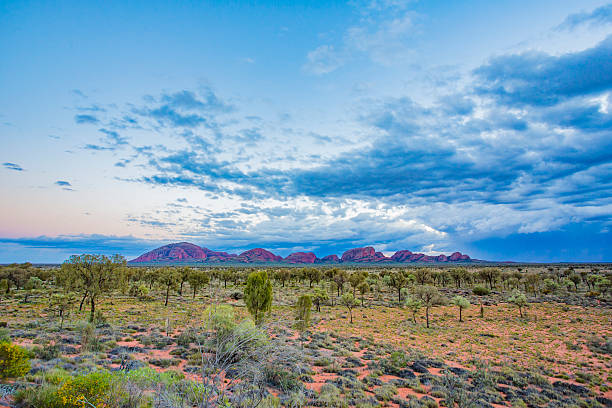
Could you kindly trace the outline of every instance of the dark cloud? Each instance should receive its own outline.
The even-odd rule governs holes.
[[[612,35],[593,47],[583,51],[554,56],[541,52],[528,52],[520,54],[499,56],[490,60],[489,63],[476,69],[474,73],[478,81],[475,91],[484,96],[490,96],[505,104],[519,106],[550,106],[573,97],[596,94],[612,89]]]
[[[21,166],[15,163],[8,162],[4,162],[3,165],[6,169],[22,172],[23,171],[25,171]]]
[[[570,30],[582,25],[599,25],[612,23],[612,4],[608,4],[597,8],[590,12],[582,12],[569,15],[557,28],[563,30]]]
[[[88,114],[76,114],[74,118],[76,123],[79,124],[95,124],[99,123],[99,119],[96,116]]]
[[[72,255],[78,255],[83,253],[112,255],[121,254],[131,259],[150,249],[163,245],[168,242],[156,240],[148,240],[127,236],[120,237],[114,236],[80,234],[78,235],[64,235],[55,237],[43,236],[27,238],[0,238],[0,262],[14,262],[18,260],[36,262],[52,262],[61,263]]]
[[[144,108],[135,108],[133,113],[156,120],[161,125],[184,128],[194,128],[200,126],[205,126],[212,129],[216,128],[215,116],[219,114],[226,113],[233,111],[234,107],[221,99],[209,88],[203,88],[198,94],[185,90],[179,92],[163,94],[158,98],[150,97],[146,99],[151,105]]]

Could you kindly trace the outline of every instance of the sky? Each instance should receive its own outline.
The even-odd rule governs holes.
[[[612,3],[601,1],[440,1],[436,0],[161,2],[14,1],[0,1],[0,262],[61,262],[74,253],[119,253],[129,258],[170,242],[187,241],[213,249],[236,252],[259,246],[284,256],[297,251],[314,251],[319,257],[368,244],[387,254],[404,249],[431,254],[461,252],[485,260],[539,262],[612,262]]]

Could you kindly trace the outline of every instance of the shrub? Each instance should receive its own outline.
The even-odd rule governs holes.
[[[81,338],[80,342],[84,351],[101,351],[102,346],[95,332],[95,326],[91,323],[82,323],[79,327]]]
[[[20,377],[26,374],[30,369],[29,354],[27,350],[17,345],[12,344],[8,342],[0,343],[0,378],[13,378]]]
[[[304,330],[308,328],[310,324],[311,311],[312,305],[312,297],[309,295],[303,295],[298,298],[296,306],[296,326],[300,331]]]
[[[107,395],[111,388],[111,383],[112,377],[110,373],[105,371],[99,371],[71,378],[64,382],[57,391],[58,398],[63,403],[63,407],[70,408],[90,408],[91,404],[97,407],[104,405]]]
[[[246,305],[249,312],[253,317],[256,324],[261,324],[266,313],[270,311],[272,300],[272,284],[266,271],[258,271],[249,274],[244,292]]]
[[[479,296],[485,296],[490,294],[490,290],[487,288],[483,286],[475,286],[473,289],[473,291],[474,295]]]
[[[394,386],[390,384],[384,384],[379,388],[375,390],[375,396],[378,400],[383,401],[390,401],[397,393],[397,388]]]

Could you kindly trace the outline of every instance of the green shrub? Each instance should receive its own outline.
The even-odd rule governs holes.
[[[17,345],[12,344],[8,342],[0,343],[0,378],[14,378],[24,376],[30,369],[30,364],[29,359],[30,353],[25,349]]]
[[[481,296],[485,296],[490,294],[490,290],[487,288],[483,286],[475,286],[473,289],[473,291],[474,295]]]
[[[312,302],[312,297],[309,295],[303,295],[298,298],[296,306],[296,328],[301,331],[306,330],[310,325],[311,314]]]
[[[375,396],[378,400],[383,401],[390,401],[397,393],[397,388],[394,386],[390,384],[385,384],[375,390]]]
[[[103,406],[109,391],[111,390],[111,386],[112,374],[106,371],[96,371],[88,374],[71,378],[64,382],[57,390],[57,396],[65,408],[88,408],[90,403],[95,406]]]

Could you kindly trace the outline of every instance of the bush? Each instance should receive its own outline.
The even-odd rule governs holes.
[[[101,351],[102,346],[95,332],[95,326],[91,323],[82,323],[79,328],[81,336],[81,344],[84,351],[95,351],[93,352]]]
[[[298,298],[296,306],[296,328],[301,331],[306,330],[310,325],[311,314],[312,302],[312,297],[309,295],[303,295]]]
[[[29,372],[30,368],[29,356],[30,354],[27,350],[17,345],[12,344],[8,342],[0,343],[0,378],[13,378],[20,377]]]
[[[92,405],[97,406],[103,406],[109,391],[111,390],[111,383],[112,377],[110,373],[105,371],[99,371],[80,376],[74,377],[64,382],[57,391],[57,396],[62,403],[62,406],[68,408],[88,408]]]
[[[485,296],[490,294],[490,290],[487,288],[483,286],[475,286],[473,289],[473,291],[474,295],[479,296]]]
[[[383,401],[390,401],[397,393],[397,388],[394,386],[390,384],[385,384],[375,390],[375,396],[378,400]]]

